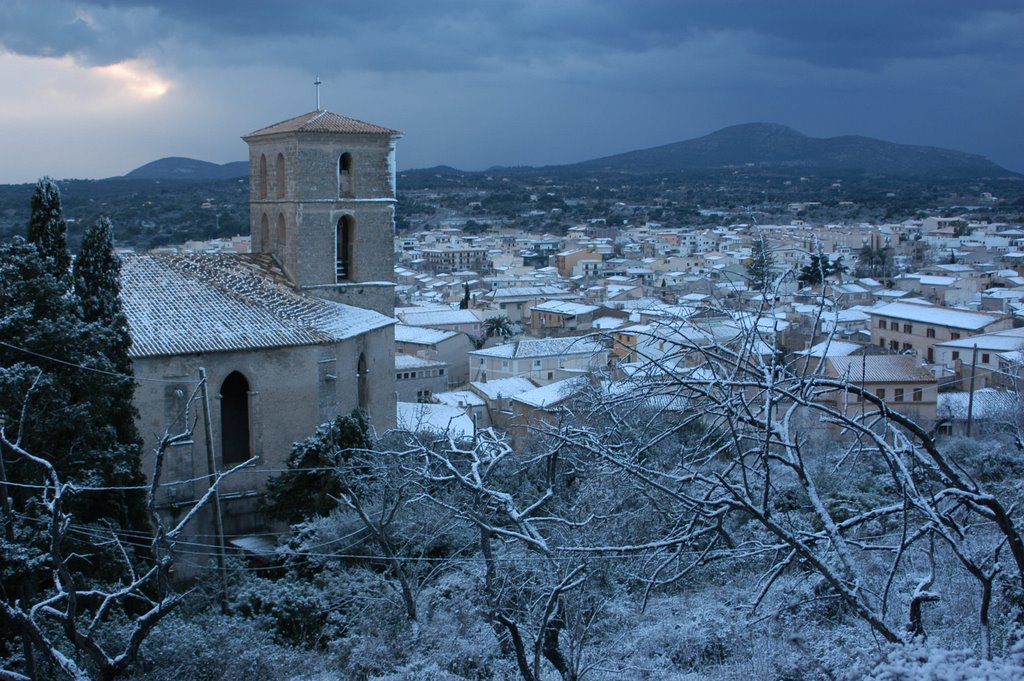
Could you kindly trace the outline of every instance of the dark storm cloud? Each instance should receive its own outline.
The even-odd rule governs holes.
[[[745,50],[771,57],[784,57],[823,67],[871,69],[894,59],[929,59],[961,54],[1019,58],[1024,48],[1019,37],[1024,8],[1018,0],[861,0],[857,1],[791,0],[772,2],[761,0],[561,0],[557,2],[530,0],[383,0],[353,3],[330,0],[289,4],[278,1],[142,0],[6,0],[0,14],[0,42],[10,51],[36,55],[72,55],[94,63],[148,54],[160,42],[217,49],[219,42],[254,61],[301,64],[327,40],[352,67],[377,70],[459,70],[496,67],[507,60],[528,59],[554,63],[568,56],[593,57],[675,48],[710,32],[734,32]],[[271,40],[245,52],[245,40]],[[93,15],[91,24],[80,15]]]

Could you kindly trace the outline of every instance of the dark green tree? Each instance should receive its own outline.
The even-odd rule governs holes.
[[[27,233],[28,241],[35,245],[45,260],[50,274],[60,281],[66,282],[71,264],[71,259],[67,246],[67,227],[63,215],[59,188],[50,178],[44,177],[37,182],[31,201],[31,213]]]
[[[373,446],[365,413],[359,409],[346,416],[338,416],[335,420],[322,424],[311,437],[294,443],[287,462],[288,471],[268,480],[264,505],[271,515],[286,522],[294,523],[317,516],[325,516],[337,506],[336,498],[342,493],[343,483],[333,470],[347,465],[354,452],[370,450]]]
[[[459,309],[468,309],[471,301],[469,284],[464,282],[464,295],[459,305]]]
[[[772,271],[775,265],[773,254],[762,236],[755,240],[752,247],[751,259],[746,268],[751,288],[763,291],[768,289],[772,279]]]
[[[877,277],[888,277],[892,275],[892,249],[888,247],[881,247],[877,248],[873,247],[869,244],[865,244],[861,249],[858,255],[858,264],[856,269],[858,276]]]
[[[798,276],[798,282],[805,286],[812,286],[821,284],[830,277],[843,273],[847,269],[842,263],[842,256],[831,262],[827,254],[819,253],[812,254],[809,264],[802,267]]]
[[[117,335],[101,321],[85,322],[76,297],[68,294],[63,281],[52,274],[50,260],[41,256],[36,246],[17,238],[0,246],[0,382],[0,418],[9,433],[19,433],[26,449],[51,461],[63,479],[91,487],[138,485],[144,481],[139,471],[140,447],[134,424],[131,378],[108,355],[117,345]],[[103,519],[124,527],[145,527],[146,521],[140,499],[134,502],[123,491],[80,494],[71,507],[79,521]],[[28,483],[36,482],[37,468],[13,463],[7,474],[13,479]]]
[[[108,456],[100,459],[105,465],[104,479],[119,487],[143,485],[146,480],[140,469],[143,442],[136,428],[137,413],[133,405],[134,391],[133,370],[129,355],[131,340],[127,319],[120,298],[120,262],[114,252],[112,226],[108,218],[101,218],[86,230],[73,270],[74,290],[80,305],[84,323],[101,327],[104,332],[96,337],[100,353],[112,363],[118,375],[102,375],[97,377],[104,385],[96,386],[107,395],[107,412],[103,421],[115,431],[116,440]],[[127,510],[130,525],[138,525],[145,516],[143,490],[120,491],[118,506]]]

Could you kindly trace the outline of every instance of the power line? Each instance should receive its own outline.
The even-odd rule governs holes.
[[[57,358],[30,350],[4,341],[0,341],[0,345],[11,349],[59,364],[82,370],[118,378],[140,381],[180,385],[183,381],[142,377],[100,369]]]

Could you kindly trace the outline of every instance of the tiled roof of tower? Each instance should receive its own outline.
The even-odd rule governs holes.
[[[210,352],[220,352],[332,343],[393,324],[395,320],[373,311],[298,294],[288,286],[283,273],[267,255],[222,255],[169,254],[122,257],[122,299],[132,338],[130,355],[134,358]]]
[[[243,139],[274,134],[296,132],[328,133],[378,134],[383,135],[398,135],[399,131],[336,114],[328,111],[314,111],[275,124],[255,131],[243,136]]]

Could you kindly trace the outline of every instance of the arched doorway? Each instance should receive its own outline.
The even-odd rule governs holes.
[[[236,371],[231,373],[222,383],[220,392],[221,406],[222,463],[226,465],[244,462],[252,455],[249,399],[250,385],[241,373]]]

